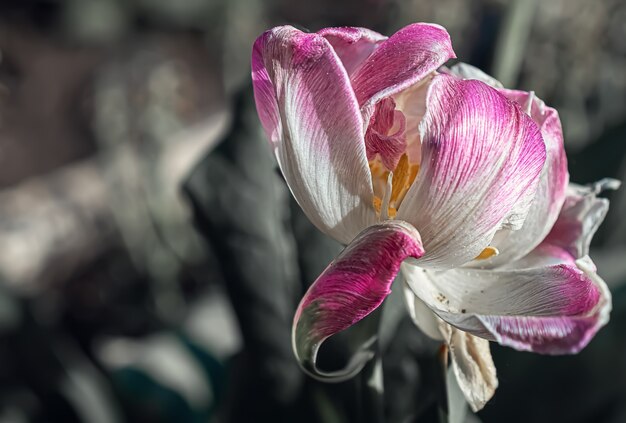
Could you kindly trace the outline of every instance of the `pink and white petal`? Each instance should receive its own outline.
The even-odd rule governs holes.
[[[366,226],[376,221],[372,200],[371,176],[365,153],[363,124],[360,112],[345,69],[328,41],[320,35],[304,33],[292,27],[286,26],[272,29],[259,37],[254,46],[252,60],[252,76],[258,114],[276,155],[281,170],[292,193],[311,221],[322,231],[343,243],[348,243]]]
[[[420,229],[426,253],[417,263],[421,266],[432,268],[454,268],[470,261],[488,246],[497,230],[506,225],[513,225],[512,216],[519,216],[528,211],[519,209],[520,200],[534,194],[546,156],[545,147],[537,125],[518,106],[484,83],[473,80],[460,80],[448,75],[438,75],[433,78],[427,98],[427,110],[421,124],[422,156],[420,172],[417,179],[408,192],[398,211],[397,218],[407,221]]]
[[[475,336],[446,324],[441,326],[445,341],[448,346],[454,374],[459,387],[473,412],[480,411],[493,396],[498,385],[495,366],[490,351],[489,341]]]
[[[390,292],[390,286],[399,270],[402,262],[409,257],[419,258],[423,253],[420,237],[416,229],[406,222],[391,220],[367,228],[355,238],[318,278],[309,289],[301,301],[294,318],[292,337],[293,348],[297,359],[302,368],[313,377],[326,380],[340,380],[348,378],[360,371],[366,360],[366,355],[362,355],[352,360],[344,371],[329,373],[319,370],[316,366],[317,353],[322,343],[329,337],[352,326],[376,309]]]
[[[280,141],[282,137],[282,127],[279,107],[275,89],[265,66],[264,57],[263,59],[266,41],[269,36],[269,32],[265,32],[255,40],[251,58],[251,75],[257,112],[262,125],[270,142],[274,144]]]
[[[499,250],[499,255],[476,263],[483,267],[496,267],[516,260],[526,255],[542,242],[554,225],[565,199],[569,176],[567,169],[567,160],[564,149],[562,129],[557,111],[549,107],[532,93],[512,90],[500,90],[506,97],[516,102],[525,109],[540,128],[546,148],[547,156],[531,206],[521,229],[513,231],[509,229],[501,229],[495,236],[491,245]]]
[[[453,51],[449,35],[445,29],[439,25],[423,23],[415,23],[401,29],[386,40],[368,57],[351,77],[352,84],[359,104],[362,108],[366,125],[374,105],[383,98],[391,96],[417,83],[436,70],[449,59],[456,57]]]
[[[440,329],[441,320],[420,298],[416,296],[407,284],[405,283],[403,287],[404,297],[408,313],[416,326],[426,335],[435,340],[443,341],[444,339]]]
[[[542,244],[556,246],[564,249],[576,259],[587,255],[592,238],[607,214],[609,203],[608,199],[596,198],[599,193],[608,189],[617,189],[620,185],[619,181],[607,178],[588,186],[582,186],[575,184],[569,184],[565,200],[559,215],[552,229]]]
[[[350,77],[359,67],[378,47],[387,37],[374,31],[365,28],[357,27],[330,27],[321,30],[317,33],[327,39],[342,62],[347,73]]]
[[[570,252],[559,246],[547,244],[541,244],[530,253],[518,260],[498,267],[497,270],[513,270],[528,269],[559,265],[563,263],[574,263],[578,257],[574,257]]]
[[[542,170],[541,179],[534,197],[528,214],[521,229],[517,230],[503,229],[497,232],[491,245],[499,250],[499,254],[488,259],[476,262],[475,266],[488,267],[496,267],[520,258],[526,255],[542,241],[550,230],[554,223],[565,198],[565,192],[569,178],[567,170],[567,161],[564,148],[562,130],[557,111],[549,107],[532,92],[504,89],[501,83],[492,77],[473,66],[463,63],[457,63],[448,70],[449,73],[463,79],[473,79],[482,81],[496,88],[509,99],[518,103],[531,117],[540,128],[546,147],[547,156],[545,164]],[[527,206],[522,204],[522,209]]]
[[[421,158],[421,152],[419,136],[419,125],[426,111],[426,96],[430,81],[435,74],[432,74],[427,77],[419,84],[414,85],[402,91],[394,96],[398,110],[402,111],[406,118],[407,124],[405,132],[407,143],[409,147],[407,152],[409,160],[413,163],[419,163]],[[502,84],[494,78],[474,66],[460,62],[449,68],[443,66],[438,70],[443,73],[449,74],[461,79],[469,79],[478,80],[487,84],[495,88],[503,88]]]
[[[496,79],[479,69],[469,64],[461,62],[459,62],[447,69],[441,70],[445,73],[448,73],[457,77],[461,79],[465,79],[476,80],[483,82],[495,88],[503,88],[502,83]]]
[[[433,271],[421,269],[409,264],[403,264],[403,273],[414,293],[442,319],[455,327],[473,334],[517,349],[547,354],[566,354],[579,352],[586,345],[600,328],[607,323],[611,307],[611,297],[605,283],[595,272],[595,267],[588,256],[578,260],[540,267],[511,270],[498,270],[460,269],[445,271]]]

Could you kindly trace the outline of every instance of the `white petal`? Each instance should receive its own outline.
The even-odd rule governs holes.
[[[426,335],[435,340],[444,340],[439,328],[441,321],[432,311],[432,310],[417,297],[406,283],[403,286],[405,302],[408,312],[416,326]]]

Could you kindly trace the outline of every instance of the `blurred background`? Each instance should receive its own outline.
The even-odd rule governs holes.
[[[251,96],[249,60],[252,42],[265,28],[286,23],[313,31],[326,26],[365,26],[389,35],[409,22],[436,22],[449,29],[458,58],[486,70],[508,86],[532,91],[559,110],[563,122],[572,182],[589,183],[606,176],[626,180],[626,3],[622,0],[346,0],[294,1],[290,0],[3,0],[0,4],[0,422],[270,422],[436,421],[442,385],[435,355],[437,345],[420,334],[392,295],[374,319],[379,323],[385,396],[372,398],[364,391],[363,375],[343,384],[327,385],[314,382],[300,372],[290,349],[290,327],[294,309],[307,287],[341,248],[312,227],[291,199],[262,136]],[[545,357],[492,346],[500,381],[495,397],[471,422],[626,422],[626,218],[626,196],[623,190],[608,194],[613,205],[594,242],[591,254],[613,293],[612,320],[579,356]],[[327,346],[323,365],[339,367],[349,356],[350,338]]]

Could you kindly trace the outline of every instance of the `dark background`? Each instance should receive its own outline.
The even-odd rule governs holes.
[[[532,90],[561,113],[572,182],[588,183],[604,177],[626,178],[626,3],[621,0],[408,0],[289,1],[231,0],[72,0],[64,1],[0,1],[0,422],[262,422],[436,421],[441,394],[435,343],[421,335],[390,297],[382,311],[381,335],[385,396],[372,398],[363,389],[363,376],[339,385],[324,385],[305,378],[294,361],[289,340],[292,315],[302,293],[341,248],[314,229],[291,200],[261,133],[251,97],[249,60],[252,42],[265,28],[286,23],[313,31],[329,25],[365,26],[389,35],[409,22],[437,22],[449,30],[458,58],[484,69],[510,87]],[[608,194],[613,205],[594,242],[591,254],[613,294],[612,320],[580,355],[565,357],[544,357],[492,346],[500,382],[495,398],[471,422],[626,422],[626,219],[626,197],[623,190]],[[338,366],[349,357],[349,339],[328,346],[324,366]]]

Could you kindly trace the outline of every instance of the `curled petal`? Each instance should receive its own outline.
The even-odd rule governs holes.
[[[592,238],[607,214],[609,203],[608,199],[597,198],[597,194],[606,189],[617,189],[621,183],[612,179],[604,179],[590,186],[582,186],[574,184],[569,185],[566,198],[557,220],[552,229],[544,241],[544,244],[561,247],[574,257],[579,258],[587,255]]]
[[[394,34],[385,41],[368,57],[351,77],[352,84],[359,104],[362,108],[367,122],[375,104],[382,98],[391,96],[422,80],[448,60],[455,57],[449,35],[444,28],[438,25],[422,23],[417,23],[406,26]]]
[[[291,27],[286,26],[272,29],[259,37],[255,42],[252,58],[252,74],[256,103],[259,116],[272,145],[282,172],[294,196],[311,221],[321,230],[343,243],[348,243],[364,227],[376,221],[372,204],[373,195],[369,168],[365,153],[363,124],[360,112],[345,69],[328,41],[322,35],[303,33]]]
[[[420,125],[422,144],[421,169],[417,179],[410,189],[398,211],[398,218],[408,221],[420,229],[426,252],[419,265],[433,268],[453,268],[472,260],[490,243],[497,230],[502,227],[519,227],[527,210],[519,208],[520,203],[529,205],[536,188],[546,155],[545,147],[537,125],[514,103],[508,100],[494,89],[481,82],[473,80],[458,80],[448,75],[438,75],[433,78],[427,98],[426,114]]]
[[[336,27],[331,28],[324,28],[317,33],[326,38],[331,45],[342,62],[347,73],[350,77],[359,67],[378,47],[387,37],[369,29],[357,27]]]
[[[499,270],[458,269],[447,271],[426,271],[409,264],[403,264],[403,272],[413,292],[442,319],[460,329],[513,348],[547,354],[565,354],[579,352],[603,325],[607,323],[611,306],[611,297],[606,285],[595,272],[595,267],[588,257],[570,262],[563,261],[562,255],[560,264],[531,268]],[[555,257],[552,261],[560,260]]]
[[[316,366],[316,357],[321,344],[329,337],[355,324],[376,309],[390,292],[390,286],[399,270],[401,262],[408,257],[420,257],[423,253],[419,234],[409,223],[398,221],[387,221],[366,229],[336,258],[311,286],[301,301],[294,318],[292,338],[293,346],[298,361],[304,370],[315,378],[334,381],[343,380],[352,376],[361,370],[368,358],[367,351],[363,351],[351,360],[347,368],[342,371],[331,373],[320,371]]]
[[[471,408],[475,412],[481,410],[494,394],[498,384],[495,366],[490,351],[489,341],[475,336],[446,324],[441,326],[445,341],[448,346],[452,363],[452,369],[459,387]]]

